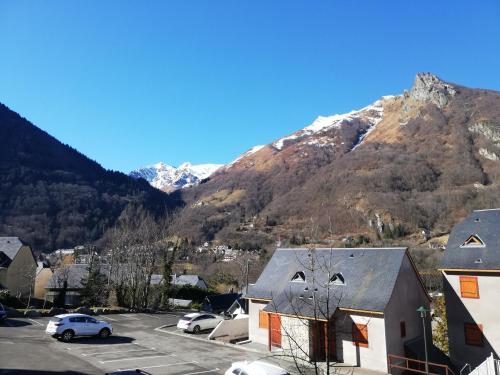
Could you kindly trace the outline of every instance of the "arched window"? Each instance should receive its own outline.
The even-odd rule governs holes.
[[[305,276],[304,272],[300,271],[299,271],[295,273],[291,280],[293,282],[305,282]]]

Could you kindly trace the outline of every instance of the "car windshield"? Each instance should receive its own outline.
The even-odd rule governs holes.
[[[187,320],[189,321],[194,319],[198,316],[193,316],[188,314],[188,315],[183,316],[182,320]]]
[[[61,321],[63,319],[59,318],[56,318],[54,317],[50,319],[50,322],[56,323]]]

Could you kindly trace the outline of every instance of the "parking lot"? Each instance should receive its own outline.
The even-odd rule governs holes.
[[[97,316],[98,319],[106,320],[112,323],[114,332],[110,338],[103,340],[96,338],[76,338],[70,343],[61,342],[45,334],[45,328],[49,318],[39,318],[35,319],[23,318],[9,319],[0,325],[0,374],[103,374],[107,372],[140,368],[152,374],[193,375],[203,374],[208,375],[222,374],[234,361],[259,359],[263,354],[230,345],[220,345],[203,339],[207,334],[196,335],[180,332],[174,327],[180,315],[172,314],[141,314],[120,314]]]

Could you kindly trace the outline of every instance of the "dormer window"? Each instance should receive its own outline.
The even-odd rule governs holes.
[[[330,284],[337,285],[345,285],[345,280],[342,274],[343,273],[336,273],[334,274],[333,274],[329,281]]]
[[[305,276],[304,272],[300,271],[299,271],[295,273],[291,280],[293,282],[305,282]]]
[[[472,235],[467,238],[467,240],[460,246],[463,247],[484,247],[485,245],[483,241],[476,235]]]

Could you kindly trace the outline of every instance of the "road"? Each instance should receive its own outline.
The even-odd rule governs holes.
[[[179,317],[172,314],[120,314],[97,316],[98,319],[107,320],[113,324],[113,336],[105,340],[94,338],[76,338],[70,343],[60,342],[45,334],[45,328],[49,318],[30,319],[26,318],[9,319],[0,325],[0,374],[31,374],[42,375],[49,374],[100,375],[112,371],[140,368],[152,374],[187,375],[210,375],[221,374],[235,361],[258,359],[262,354],[246,350],[230,345],[220,345],[199,339],[207,335],[194,336],[190,334],[173,334],[157,328],[164,326],[174,326]]]

